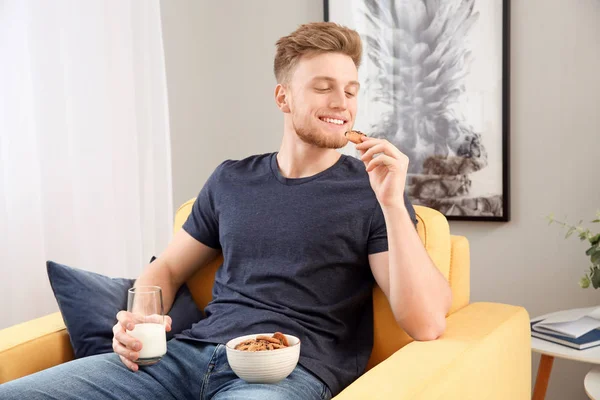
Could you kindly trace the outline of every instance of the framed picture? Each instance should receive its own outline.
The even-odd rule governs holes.
[[[359,72],[361,87],[355,128],[370,136],[388,139],[410,158],[406,189],[413,204],[431,207],[441,212],[450,220],[509,221],[509,74],[510,4],[507,0],[324,0],[324,19],[355,29],[362,37],[363,57]],[[349,145],[341,149],[342,153],[358,156],[353,146]]]

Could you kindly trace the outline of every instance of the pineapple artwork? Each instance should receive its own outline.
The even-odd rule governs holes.
[[[331,20],[358,30],[363,42],[363,63],[358,71],[362,86],[355,128],[373,137],[387,139],[408,156],[410,161],[406,187],[407,193],[413,203],[437,209],[448,217],[491,217],[504,218],[502,155],[501,89],[490,105],[485,104],[488,81],[472,66],[485,68],[485,59],[478,59],[473,45],[479,38],[480,32],[490,31],[481,20],[482,14],[475,6],[482,4],[487,7],[485,17],[489,18],[488,11],[499,11],[502,16],[502,2],[495,0],[331,0],[326,2]],[[500,71],[496,92],[501,83],[501,56],[499,64],[492,56],[490,62],[491,68]],[[469,92],[473,76],[484,83],[481,90]],[[341,151],[357,156],[350,147]],[[498,117],[495,124],[488,121],[494,121],[485,112]],[[345,5],[351,12],[340,10]],[[488,152],[487,146],[493,147],[494,152]]]

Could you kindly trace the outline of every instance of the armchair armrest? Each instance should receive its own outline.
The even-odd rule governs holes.
[[[337,396],[335,400],[362,399],[489,399],[526,399],[531,397],[531,365],[529,316],[525,308],[497,303],[473,303],[448,316],[446,332],[437,340],[425,342],[411,342],[359,378]]]
[[[0,384],[31,374],[56,365],[72,360],[74,357],[68,334],[65,327],[61,314],[58,312],[1,330],[0,331]]]

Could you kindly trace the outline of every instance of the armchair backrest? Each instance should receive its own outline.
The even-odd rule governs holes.
[[[415,206],[418,223],[417,227],[419,235],[433,262],[450,282],[453,298],[450,314],[469,304],[470,282],[469,244],[465,237],[450,235],[449,226],[445,217],[438,211],[422,206]],[[396,323],[387,300],[379,287],[375,286],[373,292],[374,322],[374,345],[367,369],[371,368],[385,359],[412,340]],[[202,309],[212,300],[212,288],[216,271],[221,265],[224,259],[220,256],[208,265],[202,268],[189,279],[187,284],[197,305]],[[174,232],[179,230],[191,212],[192,207],[195,199],[191,199],[182,205],[175,214]]]

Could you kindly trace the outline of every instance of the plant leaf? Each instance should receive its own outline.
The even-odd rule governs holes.
[[[584,289],[588,288],[590,284],[590,280],[588,276],[586,275],[580,279],[579,283],[580,287]]]
[[[600,287],[600,270],[596,267],[594,267],[594,269],[591,275],[591,282],[595,290],[596,289],[599,287]]]
[[[598,234],[597,234],[591,238],[589,240],[592,245],[598,245],[596,244],[600,243],[600,233]],[[588,232],[589,234],[589,231]]]
[[[591,258],[592,263],[595,265],[596,265],[600,264],[600,250],[599,248],[595,248],[597,249],[592,253]]]

